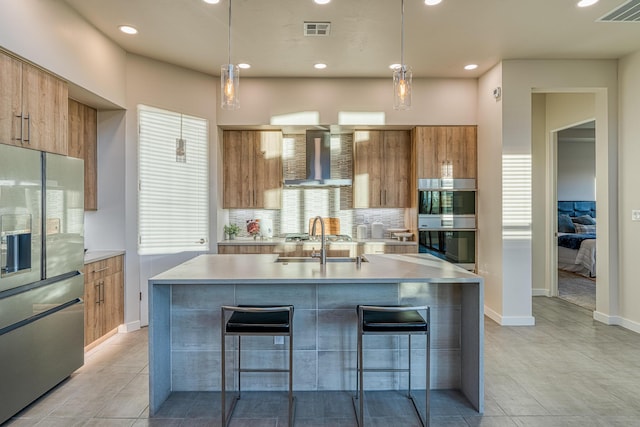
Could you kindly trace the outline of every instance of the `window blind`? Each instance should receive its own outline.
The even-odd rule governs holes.
[[[138,106],[139,129],[138,249],[139,255],[166,254],[188,251],[209,251],[208,147],[208,120],[146,106]]]

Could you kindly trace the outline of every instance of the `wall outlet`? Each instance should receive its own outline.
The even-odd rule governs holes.
[[[284,336],[274,336],[274,345],[284,345]]]
[[[640,221],[640,210],[632,210],[632,218],[631,216],[632,221]]]

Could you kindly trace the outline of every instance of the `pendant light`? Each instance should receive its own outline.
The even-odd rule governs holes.
[[[410,69],[406,65],[404,61],[404,0],[401,0],[401,61],[400,66],[395,69],[393,73],[394,101],[394,109],[399,110],[407,110],[411,108],[411,95],[412,73]]]
[[[228,63],[221,67],[221,109],[234,110],[239,108],[239,67],[231,63],[231,20],[232,16],[231,5],[232,0],[229,0],[229,5],[228,18],[229,22],[228,31]]]

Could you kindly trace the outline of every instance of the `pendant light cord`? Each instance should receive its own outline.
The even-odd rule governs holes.
[[[232,0],[229,0],[228,27],[228,64],[231,64],[231,32],[232,12],[232,7],[231,9]]]
[[[404,61],[404,0],[401,0],[401,69],[404,75],[405,64]]]

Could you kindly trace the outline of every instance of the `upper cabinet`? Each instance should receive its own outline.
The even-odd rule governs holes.
[[[97,210],[97,110],[69,98],[68,103],[68,156],[79,158],[84,160],[84,204],[85,210]]]
[[[14,145],[32,149],[67,155],[67,132],[68,92],[67,83],[36,67],[18,60],[0,51],[0,143]]]
[[[410,203],[409,188],[411,164],[411,145],[410,132],[403,130],[363,130],[354,132],[354,157],[353,208],[402,208],[409,207]]]
[[[280,209],[283,179],[282,168],[282,133],[278,131],[226,130],[223,135],[223,158],[224,180],[223,208],[249,208]]]
[[[415,128],[413,136],[416,148],[416,174],[418,179],[425,178],[477,178],[477,126],[420,126]]]

